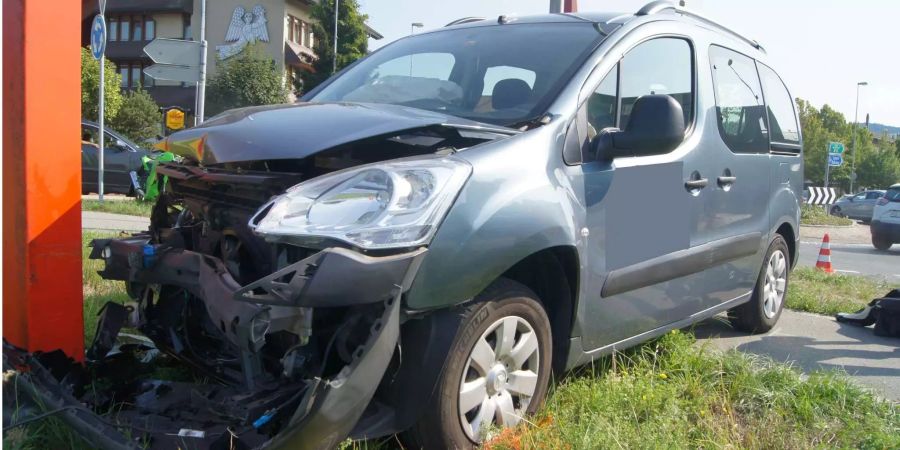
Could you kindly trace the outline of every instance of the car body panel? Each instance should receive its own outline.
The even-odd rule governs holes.
[[[514,130],[414,108],[383,104],[373,105],[361,103],[300,103],[291,105],[273,105],[235,109],[211,118],[200,126],[175,133],[167,138],[170,150],[178,155],[208,164],[216,164],[287,159],[299,159],[353,142],[408,130],[440,125],[514,134]]]
[[[896,184],[891,186],[885,194],[882,200],[877,203],[873,210],[871,229],[873,236],[877,236],[889,240],[893,243],[900,243],[900,184]]]

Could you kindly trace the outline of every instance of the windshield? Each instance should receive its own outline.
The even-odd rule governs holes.
[[[334,101],[384,103],[409,106],[506,126],[535,118],[541,114],[572,74],[604,36],[594,24],[585,22],[571,23],[537,23],[471,27],[439,31],[402,39],[376,52],[342,74],[308,100],[321,102]]]

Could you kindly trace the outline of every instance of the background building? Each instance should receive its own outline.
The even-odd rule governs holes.
[[[160,106],[178,106],[193,111],[196,91],[195,85],[191,84],[153,79],[143,74],[142,69],[153,63],[143,52],[143,47],[155,38],[167,38],[200,40],[200,0],[108,0],[106,10],[109,36],[106,53],[107,59],[115,65],[122,78],[122,90],[130,90],[142,85]],[[244,8],[244,15],[237,24],[240,31],[244,24],[256,25],[261,19],[252,12],[259,6],[264,12],[265,26],[268,42],[258,43],[264,52],[273,58],[279,70],[284,73],[286,82],[297,76],[300,70],[311,70],[311,63],[316,56],[313,50],[316,38],[312,33],[310,8],[319,0],[207,0],[206,38],[208,43],[207,62],[207,78],[212,77],[218,68],[219,46],[239,45],[241,41],[227,40],[229,29],[234,21],[237,7]],[[94,16],[99,12],[96,2],[83,2],[82,15],[82,47],[89,46],[90,26]],[[375,39],[383,38],[377,31],[367,27],[368,35]]]

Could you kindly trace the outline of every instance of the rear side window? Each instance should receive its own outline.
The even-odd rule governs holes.
[[[892,188],[888,190],[887,190],[884,196],[888,201],[893,202],[900,202],[900,188]]]
[[[866,199],[877,199],[883,196],[884,195],[880,192],[869,192],[866,197]]]
[[[711,46],[709,52],[715,92],[717,120],[721,137],[729,148],[736,153],[767,153],[769,149],[768,131],[766,121],[766,109],[763,102],[762,91],[754,60],[736,52],[717,46]]]
[[[800,144],[800,139],[799,127],[796,118],[794,104],[789,92],[780,78],[773,70],[762,64],[758,64],[759,71],[768,112],[770,136],[772,142],[792,144]]]

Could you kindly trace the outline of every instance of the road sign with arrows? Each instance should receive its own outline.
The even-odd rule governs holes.
[[[144,47],[144,53],[148,55],[155,64],[145,68],[143,72],[154,79],[187,82],[192,83],[200,81],[201,43],[197,41],[180,40],[176,39],[157,38]]]

